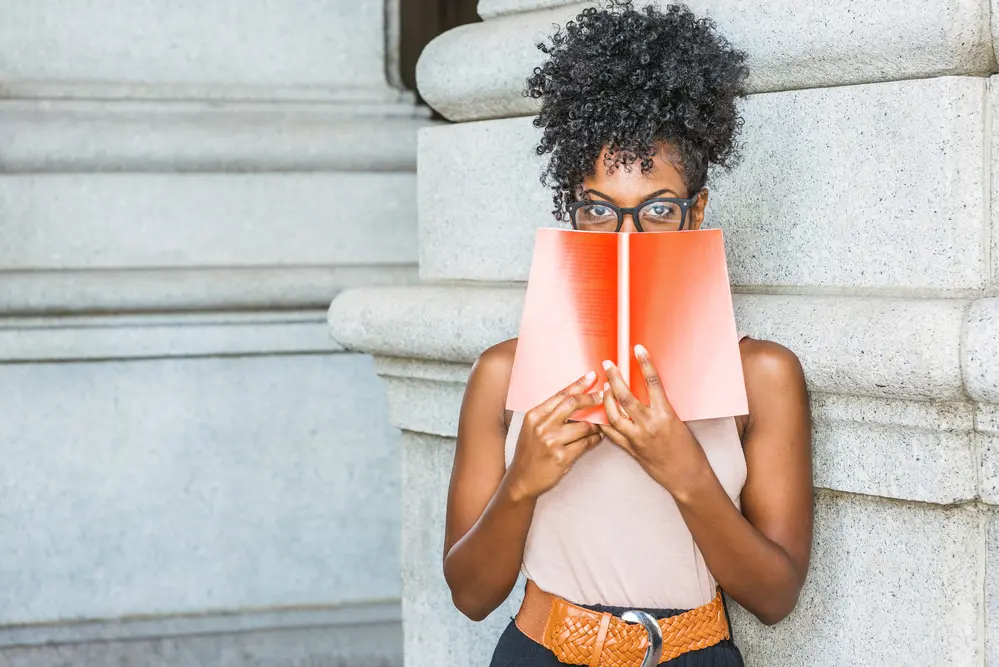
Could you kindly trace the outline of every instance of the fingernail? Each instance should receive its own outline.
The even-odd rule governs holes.
[[[605,382],[603,387],[603,391],[607,392],[610,388],[609,382]]]
[[[605,371],[609,370],[613,365],[612,361],[607,360],[602,361],[602,366]]]
[[[634,348],[636,356],[643,357],[648,355],[646,348],[640,344],[635,344]]]
[[[595,371],[591,370],[585,374],[584,379],[585,379],[587,383],[591,383],[595,380],[596,376],[596,375]]]

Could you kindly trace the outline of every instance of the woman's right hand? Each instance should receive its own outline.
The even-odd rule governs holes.
[[[525,414],[514,456],[507,474],[511,492],[518,499],[535,499],[555,486],[569,470],[577,459],[601,441],[603,436],[597,425],[585,422],[568,422],[569,417],[578,410],[600,404],[603,392],[585,393],[595,381],[596,374],[591,371]]]

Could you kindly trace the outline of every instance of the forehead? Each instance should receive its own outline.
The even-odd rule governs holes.
[[[636,161],[629,164],[616,164],[613,157],[606,148],[602,150],[595,163],[593,173],[584,179],[583,185],[585,189],[595,189],[612,196],[626,198],[664,189],[668,189],[680,196],[687,196],[683,175],[666,147],[662,147],[653,155],[652,168],[643,174],[640,161]]]

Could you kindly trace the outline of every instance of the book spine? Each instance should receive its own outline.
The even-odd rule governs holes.
[[[630,330],[630,233],[619,233],[617,249],[617,280],[618,284],[617,301],[617,338],[618,342],[617,351],[617,364],[625,382],[630,386],[631,353]]]

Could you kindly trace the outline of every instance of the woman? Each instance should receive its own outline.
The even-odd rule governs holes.
[[[444,570],[456,607],[473,620],[483,619],[507,598],[522,570],[528,579],[523,607],[500,639],[491,664],[535,667],[561,664],[640,665],[653,632],[619,618],[630,609],[643,610],[659,620],[667,639],[662,659],[675,666],[743,665],[733,641],[719,588],[766,624],[776,624],[793,610],[808,569],[813,519],[809,404],[801,367],[795,355],[778,344],[742,337],[740,347],[749,405],[748,416],[684,423],[676,419],[649,355],[639,344],[635,349],[651,399],[648,407],[636,400],[614,364],[603,362],[609,384],[595,388],[593,371],[524,415],[504,410],[517,340],[506,341],[483,352],[471,371],[463,404],[448,501]],[[537,153],[551,156],[542,180],[554,189],[555,215],[580,230],[639,232],[699,229],[704,220],[708,166],[732,166],[741,123],[735,102],[745,94],[746,58],[718,35],[711,21],[697,19],[685,6],[640,10],[616,1],[606,9],[588,9],[539,47],[548,57],[529,79],[527,94],[541,101],[535,125],[544,130]],[[602,402],[611,423],[601,426],[570,420],[573,411]]]

